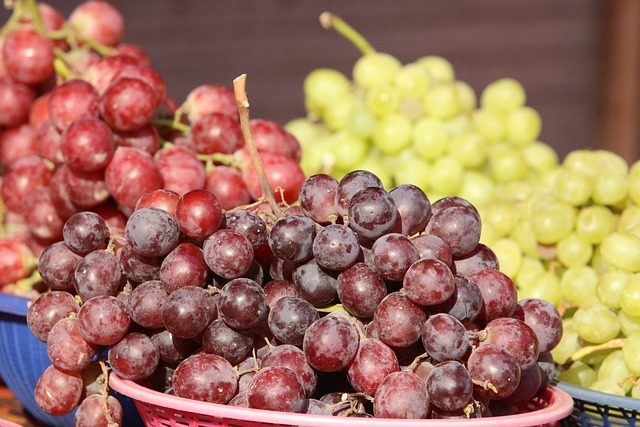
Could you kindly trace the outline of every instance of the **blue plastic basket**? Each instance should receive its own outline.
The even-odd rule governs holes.
[[[0,374],[7,386],[25,408],[34,418],[51,427],[73,427],[73,419],[75,412],[62,416],[51,416],[40,409],[34,399],[33,392],[40,376],[51,363],[47,355],[46,344],[38,340],[29,329],[26,319],[29,299],[0,292]],[[124,419],[122,424],[127,427],[140,427],[144,425],[132,399],[119,393],[111,391],[123,406]]]
[[[640,399],[615,395],[596,391],[581,387],[565,382],[559,382],[556,386],[571,395],[574,401],[574,409],[571,415],[562,421],[563,426],[568,427],[574,427],[583,426],[596,427],[600,426],[607,427],[640,427]]]

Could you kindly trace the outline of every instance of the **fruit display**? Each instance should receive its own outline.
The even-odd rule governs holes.
[[[542,122],[538,113],[526,104],[526,90],[514,79],[504,77],[488,85],[478,95],[465,83],[456,79],[453,67],[444,57],[426,56],[404,65],[390,54],[376,51],[360,34],[335,15],[325,14],[320,18],[323,26],[337,30],[362,50],[362,56],[355,61],[351,78],[334,69],[316,69],[306,77],[304,88],[307,117],[292,119],[285,127],[300,139],[303,155],[301,163],[306,173],[327,173],[339,179],[350,167],[374,170],[388,187],[412,182],[435,199],[459,195],[476,205],[482,220],[481,243],[490,246],[498,258],[501,270],[515,281],[520,298],[540,298],[553,303],[563,315],[566,330],[562,342],[552,353],[556,362],[563,367],[560,378],[582,386],[617,394],[640,397],[640,160],[631,165],[615,153],[605,150],[576,149],[560,159],[553,149],[539,140]]]
[[[61,415],[78,406],[76,418],[100,415],[118,424],[122,413],[117,401],[107,396],[108,375],[141,383],[147,388],[193,400],[264,410],[334,416],[409,419],[465,419],[525,412],[552,379],[554,370],[550,354],[561,339],[563,325],[559,312],[550,302],[535,298],[518,300],[514,282],[500,270],[494,252],[480,242],[481,228],[480,215],[472,203],[454,195],[432,202],[416,185],[404,184],[387,190],[378,176],[367,170],[352,170],[339,180],[327,174],[314,174],[303,180],[295,206],[277,199],[270,189],[252,138],[242,75],[234,81],[242,129],[264,193],[260,204],[223,209],[212,192],[200,188],[181,194],[174,209],[162,204],[138,205],[128,217],[121,235],[114,235],[99,215],[89,211],[76,212],[65,222],[62,240],[44,249],[38,265],[43,282],[54,289],[35,299],[26,318],[33,333],[45,343],[52,363],[37,383],[34,396],[43,410]],[[59,283],[71,283],[73,288],[59,289]]]
[[[194,189],[206,189],[215,194],[224,210],[256,202],[263,193],[245,147],[231,84],[208,83],[197,86],[180,102],[168,97],[165,82],[141,47],[124,41],[125,21],[119,11],[110,2],[95,0],[82,2],[65,18],[49,4],[25,0],[13,2],[12,15],[0,31],[0,164],[2,208],[2,235],[0,239],[0,288],[3,292],[37,296],[40,279],[36,266],[43,249],[62,238],[64,223],[77,211],[93,211],[105,219],[111,231],[121,228],[138,203],[157,203],[150,199],[139,200],[144,195],[174,205],[182,194]],[[295,200],[304,176],[299,164],[300,148],[298,141],[278,124],[267,119],[255,118],[250,125],[268,177],[277,198],[290,203]]]

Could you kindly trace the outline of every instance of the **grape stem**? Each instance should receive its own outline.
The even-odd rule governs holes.
[[[364,55],[365,55],[377,52],[370,43],[357,31],[338,16],[328,12],[323,12],[319,18],[321,24],[324,29],[333,29],[348,40]]]
[[[250,128],[249,109],[249,103],[247,98],[245,89],[246,85],[246,74],[243,74],[233,79],[234,91],[239,112],[241,127],[245,142],[250,155],[259,180],[263,195],[265,197],[272,209],[274,214],[279,218],[283,215],[268,182],[261,159],[253,140]]]
[[[569,359],[571,363],[572,363],[592,354],[602,350],[613,349],[618,348],[622,348],[625,340],[624,338],[616,338],[601,344],[589,346],[584,347],[576,351]]]
[[[108,407],[108,403],[107,399],[109,394],[109,369],[103,360],[98,360],[104,377],[104,386],[102,394],[103,399],[104,413],[105,417],[107,421],[107,427],[118,427],[119,425],[113,421]]]

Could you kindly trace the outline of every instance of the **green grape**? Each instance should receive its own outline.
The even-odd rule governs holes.
[[[640,332],[634,332],[625,338],[623,345],[622,350],[624,361],[626,365],[630,371],[636,373],[640,373]]]
[[[528,279],[526,284],[521,286],[518,293],[519,299],[532,298],[538,298],[548,301],[558,307],[562,301],[562,297],[560,285],[560,280],[554,272],[550,271],[542,271],[530,279]]]
[[[567,268],[562,275],[560,281],[560,286],[563,297],[567,302],[577,306],[584,306],[596,296],[595,290],[598,282],[598,274],[591,266],[583,265],[583,266]]]
[[[480,103],[482,107],[501,114],[523,106],[526,100],[526,94],[523,86],[517,80],[510,78],[503,78],[489,84],[481,93]]]
[[[626,175],[629,170],[629,166],[627,162],[623,157],[616,153],[612,151],[601,149],[592,151],[602,166],[605,171],[615,172],[621,175]]]
[[[446,120],[454,117],[461,111],[461,105],[458,92],[453,84],[441,84],[432,87],[427,91],[423,99],[424,110],[426,115]]]
[[[555,280],[555,282],[559,291],[560,285],[559,279],[554,272],[548,271],[540,259],[534,258],[527,255],[523,255],[520,268],[514,279],[520,290],[525,289],[535,283],[536,276],[541,273],[550,273]]]
[[[456,195],[461,187],[464,168],[460,163],[450,156],[444,155],[433,162],[431,166],[431,187],[434,192],[446,195]]]
[[[509,238],[502,238],[492,243],[491,248],[496,255],[499,261],[500,269],[503,273],[510,277],[515,277],[521,266],[523,256],[519,246],[515,241]]]
[[[370,149],[370,144],[366,141],[346,131],[341,131],[334,134],[327,139],[329,145],[329,149],[334,156],[334,166],[339,169],[347,171],[357,169],[362,162],[366,157]]]
[[[297,118],[287,122],[283,127],[296,138],[301,144],[305,144],[310,141],[314,142],[322,138],[326,137],[329,133],[325,126],[310,121],[305,118]],[[302,153],[303,157],[304,153]]]
[[[497,200],[481,209],[481,215],[483,223],[491,223],[496,230],[503,236],[509,235],[519,221],[520,217],[518,209],[513,203],[503,200]]]
[[[549,145],[539,141],[534,141],[534,142],[523,147],[523,154],[526,162],[530,169],[539,174],[548,173],[557,168],[559,164],[559,158],[557,152]]]
[[[591,244],[585,241],[575,233],[571,233],[566,237],[558,242],[556,246],[557,256],[558,260],[564,265],[568,267],[576,267],[585,265],[590,261],[593,254],[593,248]]]
[[[615,380],[606,378],[605,379],[599,380],[591,384],[590,389],[596,391],[621,396],[625,396],[626,394],[622,388],[617,384]]]
[[[631,382],[627,380],[630,374],[630,369],[625,362],[625,359],[623,355],[623,350],[614,350],[607,355],[598,368],[597,376],[597,380],[607,379],[606,378],[614,380],[624,390],[625,394],[630,391],[632,384]]]
[[[640,381],[636,381],[636,383],[632,388],[630,394],[631,397],[640,399]]]
[[[321,116],[326,106],[335,98],[351,91],[351,83],[345,75],[336,70],[325,68],[317,68],[307,75],[303,83],[303,89],[305,100],[305,107],[307,111]]]
[[[454,84],[456,89],[458,93],[458,97],[460,104],[460,110],[464,113],[471,113],[477,106],[477,98],[476,94],[474,90],[468,83],[461,81],[456,81]]]
[[[521,150],[518,148],[505,143],[497,144],[491,146],[489,152],[489,160],[492,178],[498,183],[502,183],[519,180],[524,180],[528,173],[527,165]]]
[[[542,201],[533,206],[532,219],[532,227],[537,241],[543,244],[553,244],[558,242],[567,237],[572,231],[576,216],[576,212],[574,208],[567,204],[559,201],[554,202]]]
[[[400,95],[405,96],[415,96],[419,97],[423,96],[431,85],[430,77],[426,70],[419,64],[415,63],[411,63],[405,65],[398,71],[393,80],[394,87],[396,87]]]
[[[355,110],[359,107],[360,101],[355,97],[353,93],[345,93],[335,97],[332,102],[327,104],[322,114],[322,118],[326,127],[334,132],[347,127]]]
[[[407,148],[411,145],[412,125],[411,121],[406,117],[397,113],[393,113],[381,118],[374,126],[372,137],[372,141],[375,147],[384,155],[393,155],[398,153]]]
[[[458,136],[472,131],[471,121],[468,115],[464,114],[459,114],[451,118],[443,121],[446,130],[451,137]]]
[[[379,84],[381,85],[375,85],[368,89],[365,95],[364,102],[365,108],[375,116],[378,117],[383,117],[389,114],[391,114],[398,110],[400,102],[400,97],[396,89],[390,85]]]
[[[640,332],[640,316],[631,316],[627,314],[624,311],[620,310],[617,313],[619,321],[621,325],[621,331],[624,336],[628,336],[636,332]]]
[[[462,184],[459,192],[459,196],[467,200],[477,207],[488,205],[490,203],[495,199],[495,195],[496,189],[495,184],[485,173],[475,170],[465,170],[463,176]]]
[[[401,62],[396,58],[390,54],[379,52],[373,52],[361,56],[355,63],[353,69],[353,80],[356,85],[362,88],[367,89],[380,85],[388,85],[392,83],[402,66]]]
[[[574,150],[568,153],[565,157],[562,165],[568,169],[574,171],[581,172],[593,179],[595,179],[601,173],[602,165],[593,151],[582,149]]]
[[[539,136],[541,129],[542,123],[540,115],[534,108],[523,106],[513,110],[508,113],[506,122],[507,124],[507,133],[509,141],[518,145],[525,145],[534,142]]]
[[[640,206],[640,159],[631,166],[628,179],[629,179],[629,197],[632,202],[636,205]]]
[[[472,121],[474,129],[486,138],[489,143],[495,143],[504,140],[507,134],[506,125],[504,119],[498,114],[492,111],[485,109],[480,109],[473,112],[472,117]]]
[[[558,376],[558,380],[563,381],[583,387],[587,388],[597,380],[597,372],[587,364],[580,361],[576,361],[567,369],[560,372]]]
[[[487,246],[492,247],[502,237],[494,228],[491,224],[483,224],[481,231],[480,242]]]
[[[617,205],[626,200],[629,187],[626,176],[613,171],[605,170],[596,179],[594,184],[592,197],[594,202],[603,205]]]
[[[433,160],[440,157],[448,151],[449,136],[442,121],[438,119],[429,117],[425,117],[415,122],[413,127],[412,136],[412,145],[417,154],[424,160]]]
[[[579,211],[576,218],[575,229],[577,235],[584,240],[595,245],[601,243],[602,240],[614,230],[614,224],[615,218],[613,213],[607,207],[596,205],[592,205],[583,208]]]
[[[380,180],[382,181],[384,188],[389,189],[393,188],[394,184],[392,175],[381,159],[381,155],[375,150],[371,150],[369,154],[365,160],[360,164],[359,169],[367,170],[377,175]]]
[[[574,353],[580,349],[579,335],[574,328],[573,323],[573,319],[563,319],[563,333],[560,341],[556,347],[551,350],[551,353],[555,362],[559,365],[564,365],[571,357]]]
[[[373,131],[375,125],[376,119],[373,114],[368,111],[364,108],[360,107],[355,109],[352,113],[347,125],[347,130],[354,135],[364,139],[366,139],[370,137]]]
[[[638,236],[637,231],[640,227],[640,206],[634,205],[629,205],[621,212],[617,223],[617,227],[618,231],[630,233]]]
[[[557,172],[553,189],[553,194],[557,199],[574,206],[578,206],[585,205],[591,198],[593,187],[590,177],[581,172],[571,170],[566,168],[562,168]]]
[[[427,191],[429,188],[431,177],[429,164],[415,155],[412,156],[403,160],[402,166],[391,169],[394,183],[396,185],[406,183],[410,183],[416,185],[424,191]]]
[[[616,269],[607,262],[602,255],[601,250],[601,246],[595,246],[594,251],[591,262],[591,266],[600,273],[605,273],[616,270]]]
[[[630,316],[640,316],[640,275],[631,275],[629,278],[622,291],[620,302],[620,309]]]
[[[415,63],[422,67],[434,81],[441,83],[452,82],[455,80],[455,73],[452,64],[446,59],[442,57],[434,55],[427,55],[429,56],[424,56],[416,60]]]
[[[538,243],[534,232],[530,220],[522,220],[514,226],[511,236],[515,241],[517,241],[524,254],[535,259],[539,259],[540,255],[538,249]]]
[[[453,137],[450,142],[449,147],[449,154],[455,159],[464,167],[469,169],[478,168],[485,164],[487,156],[487,144],[483,137],[478,132],[467,132]]]
[[[413,96],[407,96],[405,97],[401,97],[398,106],[397,111],[401,114],[412,120],[416,120],[420,118],[424,115],[424,109],[423,104],[420,98]]]
[[[607,307],[613,309],[619,309],[621,305],[622,292],[629,279],[629,274],[620,270],[614,270],[600,275],[596,289],[596,294],[599,300]]]
[[[603,239],[600,246],[602,256],[608,264],[616,268],[635,273],[640,271],[640,244],[640,237],[636,236],[631,233],[619,232],[612,232]]]
[[[581,307],[576,310],[573,316],[573,326],[580,337],[589,343],[598,344],[604,343],[616,337],[620,331],[620,325],[616,314],[610,310],[603,307]]]

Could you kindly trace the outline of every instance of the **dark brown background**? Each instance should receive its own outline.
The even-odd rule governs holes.
[[[146,50],[167,82],[169,94],[180,102],[194,86],[205,83],[231,84],[234,78],[245,72],[252,117],[261,117],[283,122],[304,115],[302,85],[304,77],[314,68],[331,66],[348,74],[359,54],[353,46],[335,33],[321,28],[318,18],[322,11],[328,10],[341,16],[362,33],[380,51],[391,53],[406,63],[428,54],[442,55],[453,63],[458,79],[468,82],[478,93],[491,82],[503,77],[516,77],[524,86],[528,95],[528,104],[539,111],[543,121],[542,140],[552,145],[562,156],[572,149],[606,147],[618,152],[631,161],[637,159],[640,140],[637,123],[640,74],[621,80],[619,70],[640,70],[633,53],[615,53],[612,47],[627,45],[640,50],[640,31],[633,32],[639,25],[622,26],[614,12],[625,7],[624,15],[632,22],[638,0],[519,0],[349,0],[112,0],[124,15],[127,26],[126,41],[139,44]],[[80,0],[50,0],[66,16]],[[611,80],[620,84],[614,95]],[[612,59],[611,54],[624,60],[621,64]],[[624,112],[633,113],[636,117],[624,118]]]

